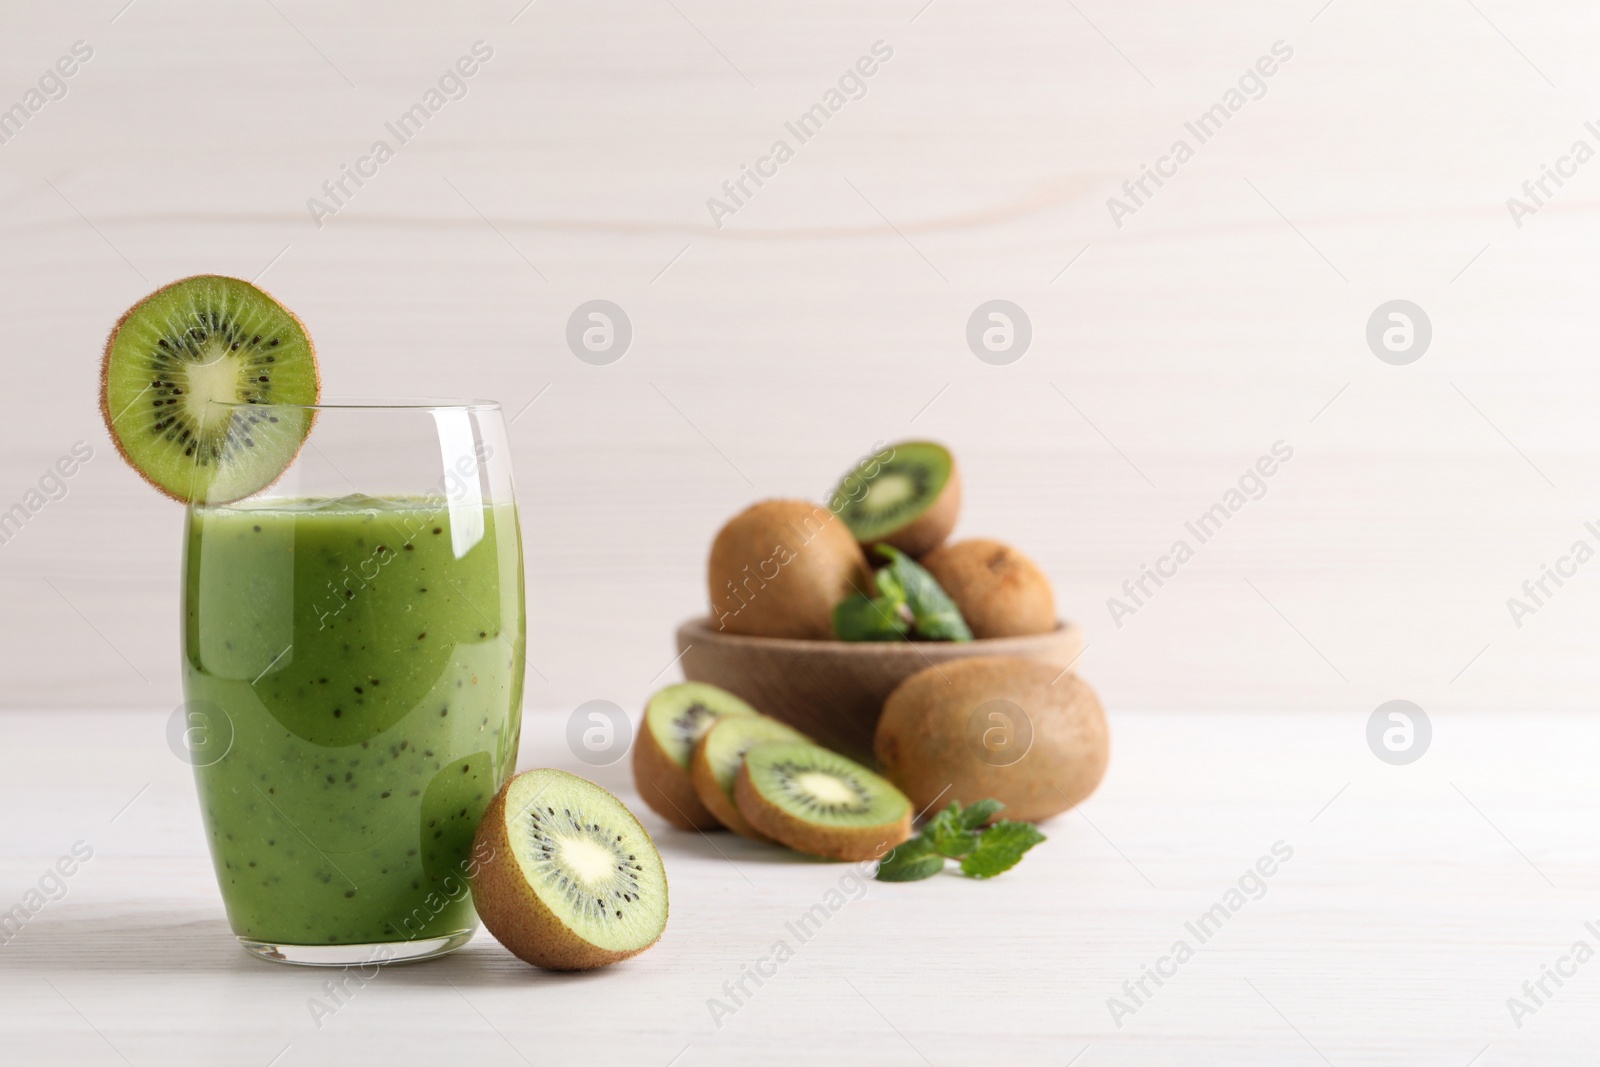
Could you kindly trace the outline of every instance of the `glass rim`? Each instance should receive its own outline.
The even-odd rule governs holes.
[[[308,404],[275,402],[265,403],[252,403],[245,401],[209,401],[212,405],[233,409],[253,409],[272,408],[313,411],[340,410],[422,410],[502,411],[502,405],[496,400],[431,397],[337,397]]]

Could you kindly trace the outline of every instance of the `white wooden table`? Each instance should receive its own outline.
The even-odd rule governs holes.
[[[951,876],[853,893],[846,866],[810,862],[736,838],[677,833],[644,812],[668,865],[673,909],[665,938],[646,955],[600,973],[556,976],[523,966],[485,935],[451,958],[382,971],[317,1026],[309,1002],[335,973],[264,964],[232,943],[205,851],[188,769],[166,750],[163,714],[55,712],[6,715],[0,786],[12,848],[0,860],[0,890],[8,907],[78,840],[94,855],[0,952],[0,1060],[30,1064],[292,1067],[314,1064],[726,1064],[824,1062],[855,1064],[1435,1064],[1449,1066],[1576,1062],[1591,1055],[1600,998],[1600,961],[1585,964],[1517,1027],[1506,1004],[1581,939],[1600,945],[1584,922],[1598,919],[1596,722],[1574,715],[1435,715],[1433,746],[1417,764],[1389,767],[1366,750],[1363,714],[1113,713],[1114,757],[1106,785],[1083,809],[1047,824],[1050,840],[1003,878],[983,884]],[[1203,946],[1187,929],[1279,841],[1294,854]],[[530,715],[521,761],[581,768],[566,752],[561,715]],[[1196,952],[1140,1004],[1122,991],[1183,938]],[[740,1005],[722,989],[783,940],[794,954]],[[787,926],[842,885],[849,900],[804,942]],[[593,774],[637,807],[623,763]],[[1106,1002],[1115,996],[1137,1009],[1116,1024]],[[714,1022],[709,999],[737,1009]]]

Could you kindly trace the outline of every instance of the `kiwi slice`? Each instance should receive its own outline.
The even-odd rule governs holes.
[[[888,459],[873,461],[869,467],[858,467],[845,476],[830,498],[830,508],[841,516],[862,545],[887,543],[917,558],[942,543],[953,530],[960,511],[961,481],[952,453],[937,443],[913,441],[893,445]]]
[[[106,343],[102,368],[101,409],[111,436],[123,459],[156,488],[179,501],[224,503],[240,499],[274,483],[293,461],[310,429],[313,414],[306,409],[256,406],[315,404],[320,390],[314,347],[301,321],[256,286],[238,279],[207,275],[177,281],[145,297],[121,317]]]
[[[715,818],[732,831],[756,840],[767,841],[772,840],[751,826],[738,810],[732,796],[734,779],[747,751],[756,744],[775,741],[809,741],[804,735],[777,720],[759,716],[728,716],[714,721],[694,746],[690,763],[690,776],[698,797]]]
[[[592,782],[560,770],[538,768],[514,777],[495,797],[478,828],[469,876],[474,903],[485,925],[502,944],[524,961],[551,970],[585,970],[617,962],[646,950],[660,938],[668,918],[668,886],[660,854],[643,826],[616,797]]]
[[[749,750],[735,777],[734,796],[740,813],[760,832],[798,851],[830,858],[853,861],[879,858],[910,836],[912,815],[910,800],[888,781],[843,756],[806,742],[781,741],[758,744]]]
[[[731,693],[706,683],[686,682],[670,686],[656,693],[647,703],[643,723],[632,751],[636,788],[647,805],[673,826],[687,830],[721,829],[723,824],[701,802],[689,774],[691,750],[700,737],[721,716],[757,716],[757,710]]]

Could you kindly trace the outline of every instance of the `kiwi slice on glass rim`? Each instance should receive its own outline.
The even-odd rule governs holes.
[[[723,689],[705,683],[685,682],[666,687],[650,697],[631,756],[636,788],[645,803],[674,827],[686,830],[722,829],[723,825],[701,801],[690,776],[690,759],[693,746],[713,723],[723,716],[754,716],[759,713],[749,704]]]
[[[514,777],[497,795],[483,817],[475,839],[470,880],[474,904],[485,925],[506,948],[528,963],[552,970],[586,970],[624,960],[652,946],[665,930],[668,914],[668,888],[663,863],[653,841],[632,813],[612,794],[586,779],[556,769],[535,769]]]
[[[861,545],[887,543],[916,558],[941,544],[954,529],[961,507],[961,479],[953,456],[946,448],[934,442],[910,441],[893,444],[886,459],[875,459],[868,465],[858,466],[845,476],[830,497],[830,508],[843,519]]]
[[[778,741],[756,745],[747,752],[734,780],[734,796],[740,812],[758,831],[797,851],[834,859],[858,861],[880,858],[911,835],[912,810],[910,800],[888,781],[847,758],[807,742]]]
[[[175,282],[143,298],[121,317],[107,340],[102,367],[101,409],[114,444],[128,464],[160,491],[182,502],[225,503],[244,498],[274,483],[294,460],[310,429],[314,413],[299,406],[316,404],[321,389],[313,344],[300,319],[248,281],[203,274]]]
[[[760,715],[725,716],[714,721],[695,745],[690,760],[690,776],[698,797],[713,816],[729,829],[743,836],[762,841],[772,840],[758,831],[740,814],[733,797],[734,779],[747,751],[757,744],[776,741],[808,741],[805,736],[782,722]]]

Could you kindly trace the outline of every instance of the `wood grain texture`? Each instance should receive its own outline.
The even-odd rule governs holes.
[[[1600,193],[1588,165],[1517,226],[1505,202],[1586,133],[1600,11],[1577,4],[1174,3],[861,4],[630,0],[607,6],[510,2],[207,5],[194,1],[9,6],[0,16],[0,105],[12,105],[79,39],[95,54],[0,152],[0,353],[19,404],[0,425],[0,511],[24,499],[77,440],[96,456],[0,550],[0,704],[174,708],[180,513],[119,466],[95,412],[96,356],[115,317],[159,283],[207,269],[256,278],[313,329],[330,396],[382,392],[493,396],[510,412],[528,555],[531,701],[566,708],[595,697],[638,708],[674,657],[673,626],[706,609],[702,565],[724,519],[761,496],[821,497],[874,441],[922,437],[949,442],[963,467],[962,536],[997,536],[1036,559],[1092,645],[1081,666],[1112,708],[1369,708],[1400,693],[1438,708],[1594,708],[1600,679],[1600,582],[1585,569],[1518,626],[1505,601],[1569,552],[1598,500]],[[895,56],[720,229],[705,206],[880,39]],[[1266,86],[1119,228],[1106,206],[1280,39],[1295,50]],[[1295,458],[1120,627],[1106,608],[1280,438]],[[320,226],[307,208],[479,39],[495,51],[453,99]],[[1433,319],[1432,349],[1409,368],[1379,363],[1363,336],[1374,307],[1398,296],[1418,302]],[[610,367],[581,363],[564,340],[573,309],[598,296],[620,303],[634,322],[633,347]],[[1033,321],[1031,349],[1009,367],[980,363],[965,342],[968,316],[995,297],[1016,301]]]
[[[1506,1001],[1591,934],[1600,879],[1600,786],[1592,767],[1600,726],[1592,717],[1544,713],[1435,715],[1433,748],[1410,767],[1386,766],[1367,750],[1361,713],[1111,713],[1114,757],[1104,785],[1084,806],[1044,825],[1048,838],[1013,871],[983,884],[948,875],[907,886],[857,882],[852,866],[814,861],[728,834],[700,835],[672,830],[630,794],[627,762],[594,769],[567,750],[565,713],[528,715],[520,766],[558,765],[616,790],[659,843],[671,885],[671,919],[660,943],[641,956],[595,974],[568,977],[530,969],[484,934],[452,958],[387,970],[346,993],[335,1013],[312,1015],[330,974],[252,960],[231,940],[215,885],[190,770],[166,750],[164,714],[59,710],[9,713],[0,758],[0,802],[7,813],[0,904],[7,911],[79,840],[94,854],[0,951],[0,1042],[7,1064],[244,1067],[410,1063],[666,1065],[835,1062],[847,1065],[1003,1064],[1091,1067],[1417,1063],[1483,1067],[1586,1062],[1600,1005],[1600,963],[1587,962],[1517,1028]],[[1292,851],[1203,945],[1188,929],[1280,843]],[[1119,1021],[1107,1007],[1183,938],[1196,953]],[[735,1003],[726,988],[772,956],[780,940],[793,954]]]
[[[708,617],[687,622],[678,629],[679,662],[686,678],[726,688],[764,713],[795,727],[825,746],[868,764],[873,763],[873,736],[886,699],[902,681],[925,669],[976,656],[1011,655],[1046,663],[1066,672],[1085,649],[1082,629],[1063,621],[1052,633],[964,642],[849,642],[750,637],[719,632]]]

